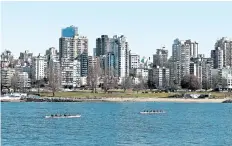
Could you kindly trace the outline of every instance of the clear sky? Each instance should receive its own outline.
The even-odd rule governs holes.
[[[2,51],[9,48],[15,56],[19,56],[19,52],[22,52],[27,49],[37,55],[40,53],[44,54],[46,49],[52,47],[59,48],[59,38],[61,35],[61,29],[71,25],[76,25],[79,29],[79,34],[88,37],[89,41],[89,51],[91,54],[96,42],[96,38],[104,34],[111,36],[124,34],[127,37],[130,48],[133,53],[137,53],[143,56],[151,56],[155,53],[157,48],[159,48],[164,44],[169,51],[169,57],[171,54],[171,49],[173,41],[176,37],[182,40],[191,39],[199,42],[199,53],[203,53],[209,56],[211,48],[213,49],[215,41],[222,36],[232,38],[232,2],[2,2],[2,45]]]

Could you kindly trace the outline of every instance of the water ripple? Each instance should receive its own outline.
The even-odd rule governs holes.
[[[137,103],[87,103],[82,103],[2,103],[1,115],[2,117],[2,124],[1,128],[2,134],[2,145],[7,146],[29,146],[34,145],[39,146],[74,145],[87,146],[91,145],[108,146],[151,146],[180,146],[184,145],[191,146],[202,145],[219,146],[226,146],[231,145],[232,141],[232,123],[231,125],[232,116],[231,112],[232,104],[198,104],[194,103],[190,104],[184,103],[149,103],[145,102]],[[45,119],[44,116],[52,113],[70,113],[72,114],[81,113],[83,117],[76,119]],[[162,109],[168,112],[166,114],[154,115],[140,115],[139,112],[146,109]]]

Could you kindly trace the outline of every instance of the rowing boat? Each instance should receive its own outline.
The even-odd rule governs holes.
[[[166,113],[164,111],[162,112],[140,112],[140,114],[159,114]]]
[[[73,115],[69,116],[45,116],[45,118],[80,118],[82,116],[80,115]]]

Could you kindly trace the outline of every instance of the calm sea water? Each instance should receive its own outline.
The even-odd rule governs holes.
[[[123,146],[144,146],[148,145],[161,146],[192,146],[196,145],[203,146],[232,146],[232,104],[198,103],[138,103],[129,102],[125,103],[98,103],[1,103],[1,113],[2,145],[5,146],[54,146],[52,145],[83,146],[93,145],[100,146],[112,146],[116,145]],[[53,113],[67,113],[74,114],[79,113],[83,116],[81,118],[67,119],[45,119],[44,116]],[[166,114],[154,115],[140,115],[139,112],[146,109],[162,109],[168,112]]]

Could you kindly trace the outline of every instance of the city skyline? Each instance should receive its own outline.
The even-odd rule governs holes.
[[[199,43],[199,54],[204,54],[209,58],[210,52],[214,47],[216,40],[222,37],[231,37],[232,31],[229,29],[232,24],[232,22],[229,18],[229,12],[232,3],[226,2],[2,2],[2,50],[9,49],[16,56],[25,50],[29,50],[36,55],[40,53],[44,54],[45,50],[51,47],[59,48],[59,39],[61,36],[61,29],[71,25],[78,27],[79,35],[86,36],[89,40],[89,53],[92,54],[96,44],[96,39],[101,35],[107,35],[111,37],[114,35],[125,35],[129,43],[130,49],[134,53],[140,54],[142,56],[150,57],[164,44],[169,51],[171,56],[173,41],[177,38],[184,40],[190,39]],[[70,7],[65,11],[61,11],[61,7]],[[43,11],[38,12],[42,7]]]

